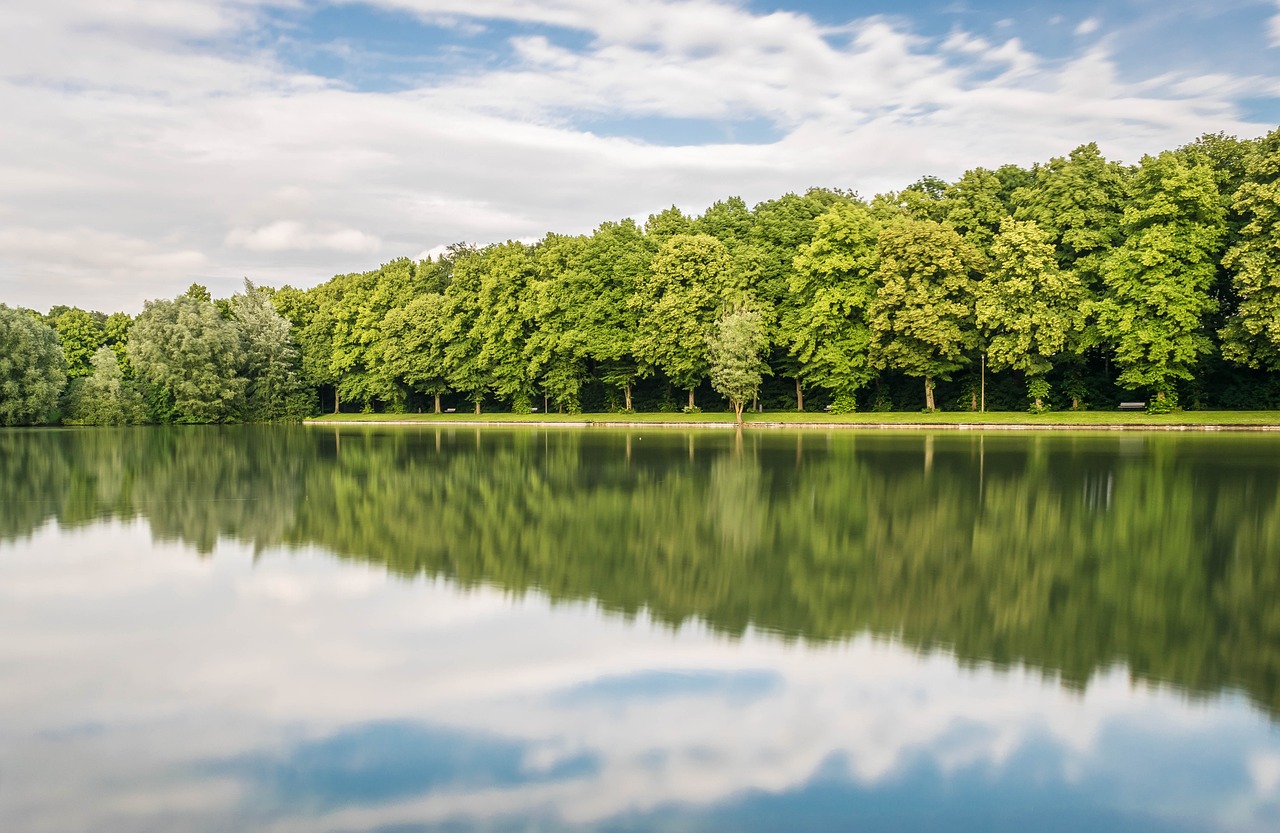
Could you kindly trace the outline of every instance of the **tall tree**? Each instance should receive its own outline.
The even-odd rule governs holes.
[[[284,419],[301,419],[311,411],[310,397],[305,394],[301,380],[299,352],[292,336],[290,322],[277,311],[271,300],[272,292],[255,286],[247,277],[244,281],[244,293],[233,295],[230,305],[241,339],[245,354],[244,374],[247,380],[245,419],[255,421],[272,421]]]
[[[239,333],[234,323],[223,318],[203,287],[194,286],[173,301],[157,300],[147,301],[129,334],[128,357],[137,377],[162,392],[172,407],[172,413],[158,415],[179,422],[207,423],[232,421],[238,417],[237,409],[242,400],[247,380],[239,373],[245,360]]]
[[[977,342],[973,323],[974,279],[981,256],[953,230],[931,220],[899,220],[884,228],[879,237],[878,291],[871,303],[868,316],[875,367],[890,369],[924,379],[926,410],[937,410],[934,395],[935,380],[944,378],[970,361],[967,353]]]
[[[833,410],[848,412],[856,409],[856,392],[875,375],[870,352],[871,334],[867,324],[867,311],[876,290],[875,277],[879,262],[877,249],[880,226],[867,207],[860,203],[841,202],[817,219],[814,238],[797,252],[790,281],[790,301],[783,314],[781,328],[803,384],[825,388],[834,394]]]
[[[727,298],[725,287],[733,285],[732,258],[723,243],[710,235],[682,235],[669,238],[654,256],[648,273],[641,277],[633,301],[639,311],[638,333],[635,345],[636,355],[645,371],[661,370],[675,386],[688,392],[689,408],[694,407],[694,391],[708,373],[707,340],[715,320]]]
[[[433,397],[435,413],[441,413],[441,397],[448,389],[445,355],[446,344],[441,336],[446,330],[446,301],[443,293],[429,292],[413,299],[406,307],[390,309],[384,322],[383,330],[385,341],[382,352],[388,371],[397,376],[410,388]]]
[[[1036,223],[1005,218],[991,246],[992,270],[979,288],[975,305],[976,323],[987,339],[986,350],[989,364],[995,371],[1010,368],[1026,374],[1029,394],[1037,411],[1041,410],[1049,389],[1044,377],[1053,366],[1053,358],[1067,347],[1070,338],[1083,328],[1085,292],[1075,271],[1059,269],[1050,238]]]
[[[1145,157],[1130,189],[1130,200],[1122,222],[1124,240],[1103,263],[1105,295],[1096,305],[1099,331],[1113,347],[1121,384],[1129,388],[1148,388],[1155,393],[1150,406],[1154,411],[1172,407],[1175,379],[1191,379],[1193,366],[1213,348],[1203,318],[1217,308],[1211,292],[1215,274],[1215,263],[1225,232],[1225,214],[1210,167],[1188,162],[1172,151],[1153,157]]]
[[[1238,299],[1238,307],[1221,332],[1223,356],[1232,361],[1256,369],[1280,370],[1280,128],[1259,141],[1248,158],[1245,179],[1235,193],[1233,207],[1243,222],[1237,240],[1221,260],[1231,276],[1233,289]]]
[[[0,425],[44,424],[54,412],[67,382],[66,363],[56,332],[34,314],[0,304]]]
[[[57,333],[67,361],[67,374],[69,378],[78,378],[87,376],[94,372],[91,360],[98,348],[106,342],[106,333],[104,328],[105,318],[101,313],[91,313],[79,308],[73,308],[60,312],[51,322]]]
[[[587,242],[580,267],[589,278],[579,287],[587,293],[585,297],[575,295],[573,303],[578,307],[579,326],[584,332],[586,354],[595,364],[599,379],[622,391],[625,410],[632,410],[632,388],[641,373],[633,350],[638,323],[638,308],[631,302],[642,276],[648,272],[653,253],[634,221],[628,219],[617,222],[607,222],[600,225]]]

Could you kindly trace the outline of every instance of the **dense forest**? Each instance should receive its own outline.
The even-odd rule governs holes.
[[[692,217],[673,207],[647,219],[603,222],[591,235],[549,234],[534,244],[512,241],[481,248],[460,244],[429,260],[398,259],[369,272],[340,275],[310,289],[254,287],[218,300],[197,284],[174,300],[151,300],[137,317],[57,306],[45,314],[0,306],[0,424],[274,421],[339,409],[398,412],[449,409],[664,410],[735,407],[851,410],[1114,408],[1119,400],[1140,399],[1154,412],[1183,408],[1263,409],[1280,407],[1280,133],[1280,129],[1256,140],[1212,135],[1129,166],[1107,160],[1093,143],[1029,168],[973,169],[951,183],[930,177],[868,201],[848,191],[815,189],[750,206],[729,198]]]
[[[1262,438],[1205,436],[1046,436],[753,434],[738,445],[731,433],[510,431],[458,428],[383,431],[264,426],[247,428],[166,427],[151,431],[0,432],[0,543],[33,535],[52,520],[69,529],[104,519],[144,520],[153,536],[212,554],[221,539],[241,540],[260,552],[316,548],[405,577],[438,577],[460,586],[489,585],[517,593],[537,590],[559,602],[593,602],[621,616],[647,615],[674,628],[695,620],[730,638],[748,630],[823,644],[869,633],[927,651],[945,649],[966,662],[1032,666],[1074,688],[1121,663],[1138,680],[1167,683],[1208,696],[1240,690],[1274,719],[1280,719],[1280,565],[1280,487]]]

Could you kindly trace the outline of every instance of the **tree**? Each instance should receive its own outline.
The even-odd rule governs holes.
[[[834,392],[833,410],[848,412],[856,408],[856,392],[875,375],[870,353],[871,334],[866,321],[868,307],[875,292],[875,276],[878,265],[877,242],[881,226],[862,203],[844,202],[835,205],[818,219],[812,240],[797,251],[790,281],[790,300],[782,319],[782,329],[799,376],[805,385],[815,385]]]
[[[1121,220],[1127,198],[1127,183],[1132,173],[1121,165],[1105,160],[1095,142],[1076,147],[1067,158],[1054,158],[1040,171],[1033,185],[1016,191],[1013,196],[1016,219],[1035,221],[1049,236],[1055,247],[1061,268],[1077,270],[1082,285],[1091,291],[1100,280],[1102,261],[1122,237]]]
[[[752,243],[757,251],[752,276],[752,289],[761,302],[772,306],[780,326],[773,329],[770,364],[778,373],[795,379],[797,411],[804,411],[802,367],[791,348],[796,323],[800,322],[809,299],[795,295],[791,282],[795,267],[794,261],[801,248],[812,240],[818,227],[818,218],[838,204],[856,202],[856,197],[850,193],[813,188],[801,196],[791,193],[777,199],[761,203],[753,209]]]
[[[132,327],[128,347],[128,356],[137,378],[154,387],[169,407],[159,407],[157,417],[165,421],[204,423],[235,420],[248,381],[239,373],[245,361],[239,333],[234,323],[223,318],[203,287],[194,287],[172,301],[158,300],[148,301]]]
[[[1238,307],[1221,332],[1223,357],[1240,364],[1257,369],[1280,370],[1280,128],[1259,141],[1246,165],[1246,179],[1235,193],[1234,206],[1243,221],[1238,240],[1223,257],[1223,264],[1231,275],[1233,288],[1238,298]]]
[[[69,378],[77,378],[87,376],[94,371],[91,360],[98,348],[105,344],[107,336],[104,327],[105,317],[100,313],[91,313],[78,308],[72,308],[58,314],[51,322],[57,332],[67,363],[67,374]]]
[[[599,379],[622,391],[624,408],[632,411],[632,388],[641,371],[634,354],[634,345],[638,324],[638,307],[631,303],[643,275],[647,274],[653,254],[642,232],[631,219],[601,224],[587,241],[580,267],[587,279],[580,287],[585,293],[585,297],[575,296],[574,302],[578,316],[577,327],[583,331],[586,355],[595,363]]]
[[[55,331],[30,313],[0,304],[0,426],[46,423],[56,409],[67,380],[65,359]]]
[[[528,411],[535,389],[535,374],[526,355],[525,349],[534,329],[533,302],[529,288],[535,272],[530,248],[515,240],[485,249],[480,258],[482,266],[477,296],[478,310],[472,325],[472,335],[479,350],[478,363],[487,369],[490,389],[498,396],[510,401],[515,411]]]
[[[445,359],[445,343],[441,336],[445,329],[445,295],[430,291],[413,299],[407,306],[389,311],[383,327],[384,337],[387,341],[382,352],[389,371],[398,376],[412,389],[433,396],[435,413],[441,412],[440,396],[448,390]]]
[[[636,356],[645,371],[660,370],[679,388],[688,391],[690,409],[694,406],[694,390],[708,373],[707,340],[716,317],[726,299],[724,287],[731,282],[732,259],[723,243],[711,236],[679,234],[668,239],[654,256],[649,272],[641,277],[633,301],[639,311],[638,333],[635,345]]]
[[[256,287],[247,277],[244,281],[244,292],[233,296],[230,305],[240,335],[245,357],[244,374],[247,380],[245,420],[270,421],[285,419],[300,419],[311,411],[311,399],[304,391],[300,376],[300,362],[298,350],[292,336],[290,323],[272,304],[270,291]]]
[[[110,347],[104,346],[98,349],[92,358],[93,373],[85,378],[73,380],[71,391],[68,397],[68,411],[65,421],[72,424],[93,425],[115,425],[143,423],[147,418],[145,401],[132,381],[125,379],[115,352]]]
[[[1171,151],[1144,158],[1132,185],[1130,199],[1122,223],[1124,242],[1109,254],[1102,267],[1106,294],[1096,305],[1099,330],[1114,348],[1120,383],[1130,388],[1150,388],[1156,393],[1150,408],[1160,411],[1172,406],[1174,379],[1192,379],[1192,367],[1213,348],[1202,319],[1217,307],[1210,291],[1214,281],[1216,257],[1225,233],[1225,212],[1219,200],[1213,174],[1208,165],[1188,163]]]
[[[736,421],[740,425],[745,404],[755,397],[767,368],[762,359],[769,344],[763,317],[759,311],[741,306],[726,313],[717,321],[714,332],[708,339],[708,352],[712,387],[727,398],[734,410]]]
[[[1034,222],[1005,218],[992,244],[992,270],[978,292],[975,306],[976,322],[987,338],[986,351],[990,366],[995,370],[1010,368],[1026,374],[1029,393],[1037,411],[1042,409],[1047,387],[1044,377],[1052,367],[1052,358],[1067,346],[1069,338],[1083,328],[1085,292],[1075,271],[1059,269],[1048,235]]]
[[[972,325],[973,310],[974,274],[980,257],[955,231],[931,220],[908,220],[894,222],[880,233],[878,247],[880,264],[876,276],[879,288],[867,311],[875,366],[923,378],[927,411],[935,410],[934,382],[968,363],[966,352],[976,344],[976,333]]]

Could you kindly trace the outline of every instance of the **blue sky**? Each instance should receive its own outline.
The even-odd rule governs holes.
[[[1094,140],[1108,157],[1130,162],[1212,131],[1256,137],[1280,125],[1280,4],[1272,0],[1123,0],[1107,3],[946,2],[772,2],[765,0],[132,0],[8,0],[0,12],[0,279],[0,302],[45,308],[55,303],[137,311],[145,298],[171,297],[195,279],[227,295],[247,276],[261,283],[307,285],[400,256],[417,256],[456,241],[534,240],[547,231],[587,232],[602,220],[645,216],[672,204],[694,213],[731,194],[755,202],[816,185],[849,188],[869,196],[931,174],[951,179],[970,167],[1043,161]]]

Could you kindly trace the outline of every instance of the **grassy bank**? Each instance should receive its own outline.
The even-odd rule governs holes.
[[[1280,411],[1190,411],[1154,416],[1143,412],[1098,411],[1066,411],[1035,415],[1019,412],[889,412],[838,414],[780,411],[743,415],[746,425],[767,426],[947,426],[1090,427],[1147,427],[1151,428],[1194,427],[1280,428]],[[541,414],[482,413],[478,415],[469,412],[445,414],[328,414],[310,421],[316,423],[355,424],[365,423],[408,424],[492,423],[497,424],[664,424],[687,425],[733,423],[733,414],[725,412],[688,414],[667,412],[649,413]]]

